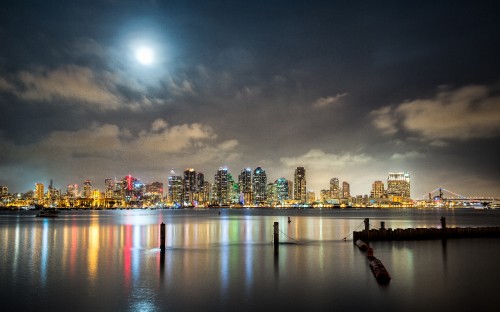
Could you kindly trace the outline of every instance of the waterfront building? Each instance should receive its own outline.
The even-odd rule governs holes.
[[[346,199],[350,198],[350,186],[348,182],[344,181],[342,184],[342,198]]]
[[[149,184],[146,184],[146,190],[145,195],[149,196],[160,197],[160,198],[163,197],[163,183],[161,182],[153,182]]]
[[[36,183],[35,188],[35,198],[39,201],[43,201],[44,197],[44,184],[42,183]]]
[[[372,184],[372,189],[370,194],[370,198],[378,199],[381,198],[385,198],[386,196],[386,192],[384,188],[384,183],[381,181],[374,181]]]
[[[197,191],[196,172],[193,168],[188,168],[184,171],[183,184],[183,205],[192,205],[192,204],[194,200],[194,195]]]
[[[254,203],[258,205],[258,204],[262,204],[266,202],[266,196],[267,176],[265,170],[260,167],[258,167],[254,170],[252,180],[252,185],[254,197]]]
[[[1,186],[0,184],[0,197],[7,196],[8,194],[8,187],[6,186]]]
[[[237,204],[239,201],[239,186],[237,182],[234,179],[232,175],[233,174],[228,173],[228,199],[230,204]]]
[[[204,177],[204,173],[200,172],[197,172],[196,177],[196,189],[194,198],[198,203],[207,201],[209,199],[204,199],[204,191],[203,193],[204,187],[204,183],[205,181]]]
[[[295,171],[294,178],[294,199],[302,203],[306,203],[307,199],[306,186],[306,175],[305,168],[303,167],[297,167]]]
[[[288,186],[288,200],[293,200],[294,198],[294,188],[293,181],[291,180],[287,180]]]
[[[105,198],[112,199],[110,198],[114,198],[115,185],[115,181],[112,179],[108,178],[104,180],[105,184]]]
[[[290,198],[289,195],[289,181],[282,177],[275,181],[275,186],[276,200],[282,204],[287,200]]]
[[[330,201],[330,194],[331,194],[330,190],[321,190],[320,193],[320,201],[324,203],[328,201],[329,199]]]
[[[387,195],[392,198],[396,197],[400,197],[404,199],[408,199],[411,198],[410,193],[410,174],[405,172],[397,172],[395,173],[389,173],[387,181]]]
[[[204,180],[203,185],[200,190],[200,194],[199,201],[205,205],[205,204],[209,203],[210,199],[211,187],[210,188],[211,184],[207,181],[205,181]]]
[[[219,168],[214,177],[214,186],[213,195],[215,203],[219,205],[227,205],[228,203],[228,169],[226,168],[221,168],[223,167]]]
[[[176,176],[174,171],[173,175],[168,177],[168,202],[171,204],[176,204],[176,203],[180,205],[182,200],[182,177],[180,176]]]
[[[306,203],[311,204],[313,204],[316,200],[316,196],[314,191],[313,190],[309,190],[308,192],[307,190],[307,194]]]
[[[83,186],[83,191],[82,193],[84,198],[91,198],[92,192],[91,194],[92,188],[91,180],[85,180]]]
[[[128,175],[122,179],[122,186],[124,190],[125,200],[127,202],[135,202],[139,201],[143,198],[145,189],[145,186],[141,181],[134,177],[130,175]]]
[[[336,177],[335,177],[330,180],[330,193],[331,199],[338,199],[341,197],[339,179]]]
[[[67,186],[66,195],[70,198],[76,198],[78,195],[78,185],[76,184],[68,184]]]
[[[247,204],[253,203],[252,182],[252,173],[250,168],[246,168],[244,169],[243,169],[238,177],[239,192],[243,198],[242,197],[243,201],[242,204]]]

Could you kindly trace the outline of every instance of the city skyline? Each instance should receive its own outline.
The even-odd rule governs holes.
[[[283,177],[293,181],[295,168],[301,166],[307,169],[307,187],[317,193],[328,188],[333,177],[349,182],[350,194],[370,194],[372,183],[377,180],[385,181],[388,172],[409,172],[412,179],[412,197],[417,198],[441,186],[463,195],[500,197],[500,168],[497,161],[497,148],[500,144],[500,40],[498,36],[500,4],[492,0],[479,4],[457,1],[441,1],[437,3],[338,3],[330,1],[286,2],[214,2],[98,1],[51,4],[28,1],[6,4],[0,15],[0,183],[16,193],[32,189],[36,182],[76,183],[80,185],[87,179],[103,184],[106,178],[132,175],[144,181],[167,181],[171,168],[179,173],[190,167],[205,173],[205,179],[211,181],[218,167],[227,167],[236,181],[241,169],[262,167],[270,182]]]

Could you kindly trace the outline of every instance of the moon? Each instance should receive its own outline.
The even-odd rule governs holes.
[[[154,61],[154,52],[151,48],[147,47],[140,47],[136,52],[136,57],[139,63],[140,63],[143,65],[149,65],[153,63]]]

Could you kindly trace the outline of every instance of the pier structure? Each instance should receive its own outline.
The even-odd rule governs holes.
[[[415,240],[459,238],[490,237],[500,237],[500,227],[447,227],[445,218],[442,216],[441,221],[442,228],[409,228],[399,229],[385,228],[385,224],[379,229],[366,229],[362,231],[353,231],[353,240],[354,244],[357,240],[368,241],[405,240]],[[370,221],[365,219],[365,224]]]

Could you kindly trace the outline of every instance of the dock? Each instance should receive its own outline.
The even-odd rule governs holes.
[[[364,231],[353,231],[353,243],[359,240],[366,241],[378,241],[401,240],[418,240],[441,239],[466,238],[491,237],[500,237],[500,227],[447,227],[444,218],[441,219],[442,227],[440,228],[409,228],[399,229],[386,228],[383,226],[379,229],[368,229],[366,226]]]

